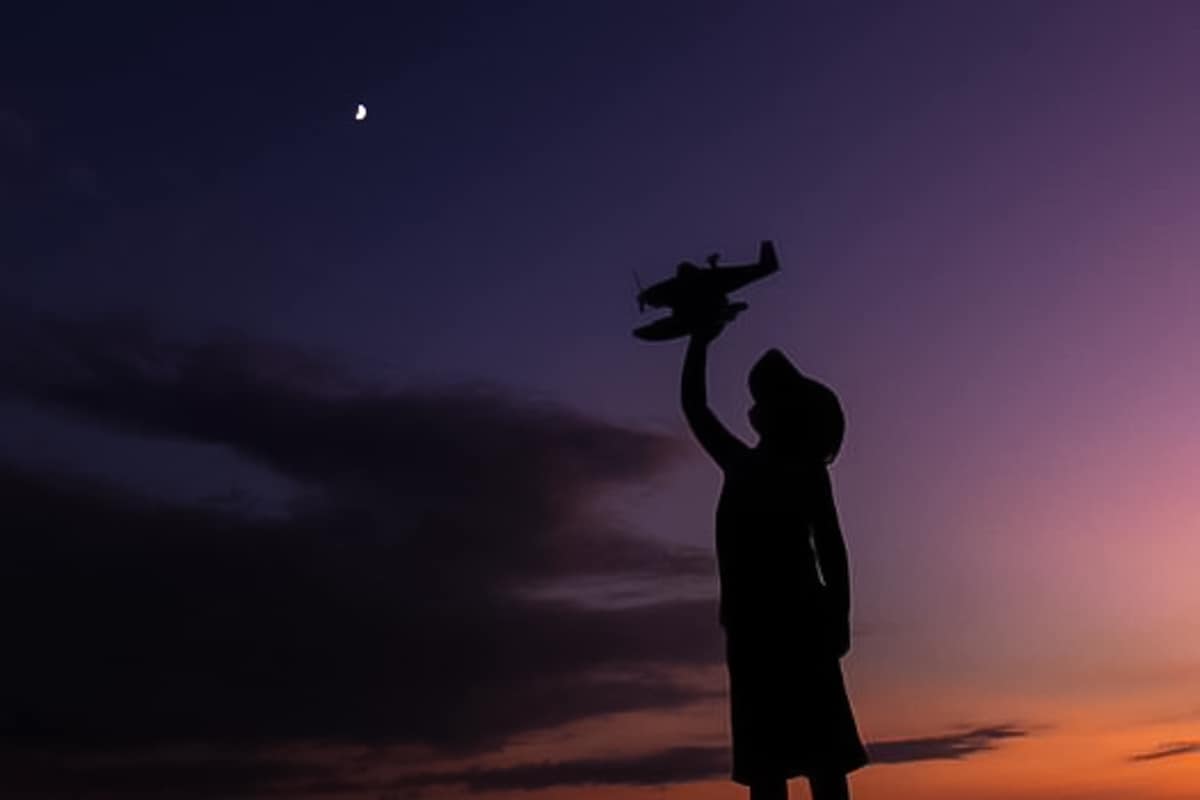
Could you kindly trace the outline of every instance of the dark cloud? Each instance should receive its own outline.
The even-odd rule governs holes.
[[[451,774],[443,773],[414,774],[396,782],[395,786],[407,788],[444,784],[461,784],[473,791],[514,790],[534,790],[560,786],[595,785],[661,785],[726,777],[729,773],[729,749],[723,747],[679,747],[632,757],[537,763],[497,769],[475,769]]]
[[[1129,761],[1138,762],[1152,761],[1189,754],[1200,753],[1200,742],[1194,741],[1163,743],[1151,751],[1136,754],[1130,757]]]
[[[1028,736],[1028,730],[1011,725],[994,725],[937,736],[872,742],[867,746],[873,763],[898,763],[929,760],[957,760],[995,749],[998,743],[1006,740]]]
[[[68,797],[92,800],[117,800],[130,797],[149,798],[171,797],[181,800],[208,800],[212,798],[277,797],[300,791],[305,796],[321,795],[321,787],[330,788],[343,780],[345,770],[331,766],[307,764],[297,760],[274,757],[241,757],[218,754],[188,757],[167,754],[114,757],[70,758],[27,752],[13,752],[0,757],[3,776],[0,781],[5,797],[12,800]]]
[[[251,516],[235,506],[189,505],[148,498],[106,482],[0,465],[0,502],[5,510],[5,534],[0,564],[0,615],[8,653],[0,669],[0,738],[10,746],[73,759],[100,749],[132,750],[175,742],[219,743],[243,748],[299,742],[423,745],[448,754],[494,747],[515,734],[613,711],[680,706],[713,693],[672,681],[669,668],[720,662],[713,601],[664,598],[625,608],[599,608],[531,591],[581,578],[712,578],[709,554],[666,546],[621,530],[598,513],[596,501],[608,487],[649,478],[670,466],[678,448],[669,437],[606,423],[553,405],[525,403],[495,388],[394,389],[354,379],[312,354],[233,337],[200,343],[171,341],[141,322],[17,322],[10,321],[0,359],[0,394],[112,429],[225,447],[287,479],[296,494],[285,516]]]

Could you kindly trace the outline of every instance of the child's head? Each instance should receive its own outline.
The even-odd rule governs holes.
[[[845,419],[836,394],[826,386],[801,374],[778,349],[770,349],[754,364],[749,375],[749,390],[755,402],[749,412],[750,422],[765,444],[778,445],[828,464],[834,460],[841,446],[845,427]]]

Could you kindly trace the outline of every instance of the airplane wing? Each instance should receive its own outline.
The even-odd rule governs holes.
[[[708,324],[716,323],[723,325],[731,322],[749,306],[743,302],[728,303],[721,307],[710,311],[707,316],[700,318],[683,316],[675,314],[636,328],[633,332],[636,337],[649,341],[662,341],[691,335],[703,320]]]
[[[647,287],[639,293],[638,298],[639,304],[659,308],[670,306],[676,303],[680,293],[680,282],[678,278],[670,278]]]
[[[691,327],[683,320],[677,317],[670,316],[636,328],[633,332],[635,337],[648,341],[663,341],[688,336],[691,332]]]

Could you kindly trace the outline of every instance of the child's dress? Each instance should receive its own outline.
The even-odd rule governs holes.
[[[773,459],[761,450],[747,450],[727,468],[716,516],[716,542],[721,585],[721,622],[725,629],[730,693],[733,752],[732,780],[747,785],[801,776],[845,774],[866,764],[868,757],[859,736],[823,608],[828,602],[811,541],[813,490],[823,476],[806,475],[806,471],[826,469],[823,465],[803,466]]]

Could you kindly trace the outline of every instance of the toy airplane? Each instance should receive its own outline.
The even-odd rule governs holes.
[[[717,265],[718,254],[710,255],[706,260],[709,268],[702,268],[690,262],[679,263],[674,277],[640,290],[637,296],[640,311],[644,311],[646,306],[671,309],[671,315],[637,328],[633,332],[636,337],[649,341],[662,341],[690,335],[698,326],[715,323],[728,323],[749,306],[743,302],[729,302],[727,295],[778,270],[778,260],[772,241],[762,241],[757,264],[722,266]]]

